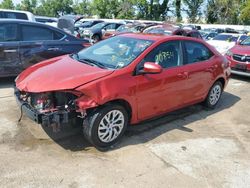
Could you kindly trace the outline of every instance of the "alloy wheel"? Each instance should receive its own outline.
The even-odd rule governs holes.
[[[123,129],[125,123],[125,119],[124,115],[121,111],[117,110],[113,110],[104,115],[104,116],[101,120],[98,129],[98,137],[102,142],[107,143],[111,142],[117,138],[119,136]]]
[[[211,105],[215,105],[218,101],[221,95],[221,89],[220,85],[215,85],[212,89],[210,93],[209,100],[209,101]]]

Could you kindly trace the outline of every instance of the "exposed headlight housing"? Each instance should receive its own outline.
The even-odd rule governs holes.
[[[233,54],[229,49],[226,53],[226,55],[231,57],[232,55],[233,57]]]

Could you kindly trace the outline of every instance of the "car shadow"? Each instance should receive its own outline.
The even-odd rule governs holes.
[[[231,74],[231,79],[242,81],[246,82],[250,82],[250,77],[242,76],[233,74],[232,76]]]
[[[200,104],[190,106],[167,114],[162,116],[136,125],[130,126],[128,128],[120,142],[113,147],[108,149],[115,150],[124,147],[128,145],[135,145],[145,143],[163,134],[172,130],[177,129],[187,132],[193,132],[193,130],[185,126],[191,123],[203,119],[207,118],[207,117],[230,107],[237,103],[241,98],[225,91],[222,96],[220,101],[217,106],[215,110],[209,110],[204,107]],[[56,139],[51,132],[47,132],[50,137],[58,144],[62,147],[67,150],[73,151],[85,151],[90,150],[94,147],[85,140],[80,128],[79,127],[78,133],[76,130],[75,133],[68,137],[60,139]],[[193,114],[197,114],[197,116],[192,116],[192,118],[188,118],[188,121],[179,121],[178,123],[174,123],[175,120],[180,120]],[[166,126],[167,122],[169,124]]]

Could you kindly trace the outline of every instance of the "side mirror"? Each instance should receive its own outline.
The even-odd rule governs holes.
[[[156,64],[153,62],[145,62],[142,70],[139,71],[140,74],[156,74],[161,73],[163,69],[162,68],[160,65]]]

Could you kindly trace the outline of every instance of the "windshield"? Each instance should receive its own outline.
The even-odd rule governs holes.
[[[81,51],[74,56],[75,59],[82,62],[86,61],[100,65],[101,65],[101,68],[116,69],[122,68],[127,66],[128,65],[153,43],[153,41],[126,37],[122,36],[116,36],[98,43],[92,46]]]
[[[128,30],[132,27],[130,26],[131,27],[124,25],[122,25],[118,27],[117,30],[119,32],[123,32],[130,31]]]
[[[94,21],[85,21],[84,23],[80,22],[75,23],[81,26],[87,26],[85,27],[90,26],[91,26],[93,22]]]
[[[244,45],[250,46],[250,37],[249,37],[243,41],[239,44]]]
[[[105,26],[107,24],[105,23],[99,23],[95,25],[90,28],[96,29],[99,29]]]
[[[217,35],[217,36],[212,39],[215,40],[228,41],[232,41],[236,42],[238,37],[237,37],[230,35]]]

